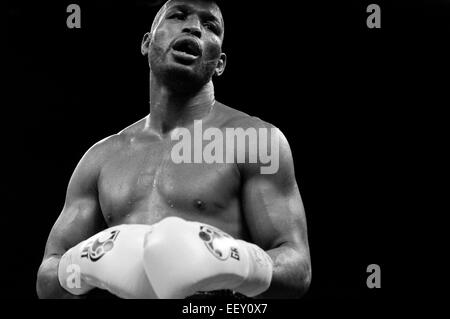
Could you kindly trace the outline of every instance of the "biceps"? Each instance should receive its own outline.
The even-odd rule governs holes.
[[[99,208],[98,201],[94,198],[82,198],[65,205],[63,210],[51,230],[47,243],[45,255],[63,254],[63,253],[83,240],[93,235],[106,227],[103,217]]]
[[[268,249],[278,247],[279,245],[289,243],[296,247],[306,245],[306,222],[304,210],[300,194],[296,185],[287,191],[281,191],[275,184],[262,180],[255,180],[248,182],[244,189],[243,197],[246,220],[253,240],[263,248]]]

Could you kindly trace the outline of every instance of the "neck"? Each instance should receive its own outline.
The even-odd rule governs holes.
[[[165,135],[177,127],[182,127],[191,124],[194,120],[203,118],[209,114],[215,102],[214,91],[214,87],[212,81],[210,81],[196,92],[185,93],[175,92],[166,86],[162,85],[151,73],[150,78],[150,115],[147,120],[146,129],[150,129],[160,135]]]

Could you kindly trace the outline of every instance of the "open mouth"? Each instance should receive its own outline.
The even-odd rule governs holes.
[[[172,45],[172,49],[177,52],[180,56],[193,59],[201,56],[202,52],[201,48],[198,42],[192,39],[188,38],[184,38],[179,40],[178,40]]]

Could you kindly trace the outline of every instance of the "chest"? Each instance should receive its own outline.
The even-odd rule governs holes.
[[[157,207],[159,211],[166,211],[171,209],[178,210],[210,213],[221,210],[225,210],[236,199],[239,188],[239,175],[234,164],[179,163],[173,162],[171,152],[173,145],[169,143],[154,143],[147,146],[128,147],[113,155],[105,164],[101,171],[98,182],[99,198],[103,213],[115,215],[139,211],[150,211]]]

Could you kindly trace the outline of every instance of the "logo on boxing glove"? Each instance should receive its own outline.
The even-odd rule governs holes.
[[[200,226],[199,236],[203,241],[205,245],[212,254],[217,258],[221,260],[225,260],[230,257],[240,261],[239,253],[237,248],[232,246],[232,237],[225,233],[217,229],[210,226],[204,225]]]
[[[88,243],[83,249],[81,254],[81,258],[88,258],[93,262],[97,261],[105,255],[108,251],[112,250],[114,246],[114,242],[116,239],[120,231],[118,230],[112,230],[114,231],[106,232],[101,235],[93,242]]]

